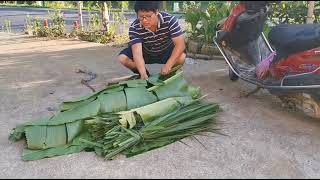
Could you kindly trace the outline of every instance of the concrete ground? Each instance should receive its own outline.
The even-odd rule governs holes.
[[[202,146],[191,137],[184,140],[190,147],[178,142],[131,158],[120,157],[112,161],[106,161],[92,152],[84,152],[33,161],[25,162],[21,160],[22,150],[25,145],[24,140],[13,144],[7,140],[10,132],[17,124],[53,114],[58,111],[58,106],[62,101],[91,93],[90,89],[80,83],[81,78],[89,78],[85,75],[76,73],[78,69],[86,69],[98,74],[97,78],[89,83],[96,89],[101,89],[109,79],[130,74],[128,70],[120,66],[115,57],[121,48],[113,48],[100,44],[74,40],[45,40],[19,35],[0,33],[0,130],[0,178],[298,178],[320,178],[320,121],[309,118],[300,113],[292,112],[282,107],[278,99],[265,91],[261,91],[247,98],[242,96],[255,88],[244,81],[231,82],[228,78],[228,69],[226,63],[222,61],[208,61],[196,60],[194,64],[185,64],[184,69],[184,74],[189,83],[200,86],[204,94],[208,94],[207,100],[219,102],[223,110],[219,115],[218,119],[224,124],[220,126],[228,136],[217,135],[213,137],[197,137],[206,147]],[[151,72],[156,72],[161,68],[158,64],[149,66]]]

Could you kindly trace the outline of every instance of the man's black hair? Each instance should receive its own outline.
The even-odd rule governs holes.
[[[134,8],[136,13],[138,13],[139,10],[144,11],[150,11],[157,12],[155,11],[159,10],[160,2],[162,1],[136,1]]]

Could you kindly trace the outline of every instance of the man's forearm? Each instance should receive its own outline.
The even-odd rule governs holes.
[[[135,64],[136,62],[136,67],[140,74],[141,75],[146,75],[146,71],[144,59],[140,57],[135,57],[135,56],[133,57]]]
[[[138,44],[136,44],[132,46],[133,57],[133,61],[135,62],[136,67],[139,72],[141,76],[145,76],[146,75],[145,62],[143,58],[142,49],[142,44],[140,43]]]
[[[171,57],[168,59],[167,64],[168,65],[171,67],[173,67],[176,63],[177,60],[184,51],[185,47],[184,45],[176,45],[173,50]]]

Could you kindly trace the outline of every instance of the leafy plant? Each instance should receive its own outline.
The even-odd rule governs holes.
[[[23,29],[27,32],[32,31],[33,35],[40,37],[63,37],[65,36],[65,32],[66,30],[63,15],[64,14],[60,11],[62,10],[55,10],[52,12],[48,11],[48,13],[50,17],[52,23],[50,23],[49,27],[44,27],[43,24],[42,20],[38,17],[33,18],[28,15],[26,16],[25,21],[25,29]]]
[[[118,1],[118,6],[121,7],[121,12],[122,12],[126,9],[127,10],[129,5],[129,1]]]
[[[112,31],[117,34],[126,34],[127,32],[127,20],[125,16],[124,17],[123,13],[119,12],[113,12],[112,15],[113,22],[110,27],[111,31]]]
[[[275,24],[283,24],[281,23],[290,24],[302,24],[306,23],[307,16],[308,2],[309,1],[282,1],[279,3],[274,3],[271,5],[271,9],[269,17],[270,21]],[[315,17],[315,23],[316,23],[320,22],[320,3],[319,1],[315,1],[315,9],[314,13]]]
[[[187,5],[187,3],[184,3],[185,14],[186,22],[187,22],[191,23],[191,27],[192,34],[191,32],[192,39],[199,39],[199,37],[203,37],[204,42],[208,44],[212,43],[217,29],[216,28],[217,22],[224,18],[228,16],[231,8],[231,4],[229,3],[223,3],[211,1],[212,2],[209,2],[208,6],[205,12],[200,9],[200,3],[198,4],[190,2],[190,5]],[[197,24],[198,26],[200,22],[203,25],[200,25],[197,29]]]
[[[191,1],[189,2],[183,2],[183,9],[185,13],[185,21],[191,24],[191,38],[196,38],[196,37],[199,33],[196,27],[201,18],[201,16],[200,14],[202,13],[201,8],[201,3],[196,3],[195,1]]]
[[[99,15],[96,13],[92,14],[90,14],[89,19],[87,23],[87,31],[91,32],[94,31],[99,31],[100,29],[101,22],[100,21]]]
[[[49,15],[51,19],[52,23],[50,27],[49,26],[50,36],[53,37],[61,37],[65,35],[65,31],[66,31],[64,19],[63,14],[60,9],[56,9],[52,12],[49,12]]]
[[[60,9],[65,7],[65,2],[63,1],[47,1],[46,4],[48,7],[56,9]]]
[[[222,3],[211,1],[213,2],[209,2],[207,10],[207,13],[203,14],[205,13],[202,14],[203,28],[204,39],[206,43],[212,43],[213,41],[213,37],[215,36],[217,29],[216,27],[218,22],[222,19],[228,16],[230,12],[230,6],[231,4],[226,3]]]
[[[32,23],[32,27],[31,27],[33,31],[33,33],[32,31],[33,35],[40,37],[44,37],[48,36],[49,33],[47,28],[44,28],[42,25],[41,19],[38,17],[33,18],[31,19]]]
[[[26,32],[32,32],[33,28],[32,22],[32,18],[29,14],[25,17],[24,32],[28,33]]]

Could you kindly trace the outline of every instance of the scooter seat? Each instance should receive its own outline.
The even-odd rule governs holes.
[[[318,23],[316,24],[283,24],[275,26],[269,33],[269,39],[271,44],[276,50],[278,52],[284,56],[288,56],[288,55],[307,50],[318,47],[320,47],[320,24]]]

